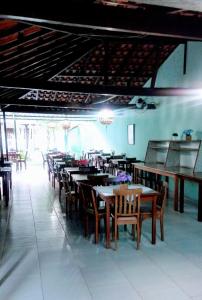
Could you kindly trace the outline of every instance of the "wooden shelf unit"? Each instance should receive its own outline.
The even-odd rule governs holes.
[[[150,140],[148,144],[147,150],[145,158],[145,163],[158,163],[165,164],[168,150],[169,148],[169,141],[164,140],[166,141],[160,140],[156,141]]]
[[[149,140],[147,150],[145,158],[145,163],[150,164],[156,164],[160,163],[164,165],[164,167],[173,168],[178,168],[182,167],[190,169],[194,172],[202,172],[202,141],[200,140],[186,141],[182,140],[177,141],[171,140]]]

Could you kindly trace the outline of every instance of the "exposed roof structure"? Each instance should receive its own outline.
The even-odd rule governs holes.
[[[155,89],[155,81],[158,70],[161,65],[176,48],[181,43],[185,44],[185,53],[187,40],[202,40],[202,34],[199,29],[202,24],[202,13],[195,11],[189,11],[179,8],[162,7],[131,1],[122,0],[116,1],[86,1],[78,0],[69,2],[69,7],[64,13],[62,5],[54,7],[50,4],[49,8],[45,10],[35,4],[31,12],[29,7],[23,6],[24,9],[4,6],[0,12],[0,98],[1,108],[6,111],[27,112],[63,112],[69,114],[93,112],[105,104],[113,108],[132,107],[131,101],[134,96],[147,95],[171,95],[180,94],[179,90],[174,89],[166,90]],[[144,85],[151,78],[151,89],[145,89]],[[181,92],[186,94],[186,90]]]

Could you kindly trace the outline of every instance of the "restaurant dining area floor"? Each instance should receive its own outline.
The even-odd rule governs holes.
[[[157,299],[171,300],[169,299],[184,300],[189,299],[198,300],[202,299],[202,224],[197,221],[197,204],[186,200],[185,212],[181,214],[173,210],[173,202],[170,198],[166,207],[164,224],[165,228],[165,242],[160,241],[159,222],[157,219],[157,240],[155,245],[151,244],[151,219],[143,222],[141,241],[139,251],[130,235],[130,226],[127,231],[120,230],[117,250],[113,250],[113,240],[111,249],[105,249],[104,231],[97,246],[94,242],[94,234],[90,234],[89,239],[84,237],[80,219],[76,213],[70,218],[66,218],[61,204],[58,200],[58,190],[56,185],[55,191],[48,180],[47,170],[38,165],[31,165],[27,170],[13,174],[12,199],[8,208],[1,207],[0,252],[1,256],[0,275],[0,300],[51,300],[76,299],[80,300],[89,299],[134,299],[140,299],[144,300]]]

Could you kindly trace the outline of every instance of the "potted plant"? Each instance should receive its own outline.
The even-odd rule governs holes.
[[[182,136],[186,135],[185,136],[186,141],[191,141],[192,140],[192,136],[193,130],[191,129],[187,129],[183,131]]]
[[[115,180],[117,183],[131,183],[132,181],[132,176],[127,173],[124,171],[118,171],[117,176]]]

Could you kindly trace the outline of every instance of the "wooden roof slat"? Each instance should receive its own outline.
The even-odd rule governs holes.
[[[77,59],[94,46],[94,42],[90,41],[88,43],[87,41],[85,46],[81,48],[77,47],[70,54],[63,52],[65,53],[54,60],[58,63],[53,64],[53,60],[48,59],[50,60],[46,64],[37,68],[37,71],[31,70],[25,73],[23,73],[17,76],[20,77],[24,76],[27,78],[33,78],[40,77],[40,75],[43,79],[48,79],[57,73],[62,69],[64,68],[64,65],[68,65],[71,61]]]
[[[9,29],[15,27],[18,23],[17,21],[9,19],[4,19],[6,20],[0,20],[0,31],[8,30]]]
[[[19,72],[17,71],[13,72],[15,73],[11,75],[15,77],[16,77],[16,74],[19,73],[20,73],[17,77],[18,78],[28,76],[26,75],[31,74],[31,77],[35,77],[35,71],[38,71],[40,68],[40,72],[45,72],[45,71],[47,68],[50,73],[52,67],[54,67],[59,62],[63,63],[65,60],[62,58],[70,56],[73,52],[64,53],[63,51],[59,51],[55,53],[50,55],[50,56],[44,58],[39,61],[35,62],[34,63],[30,65],[20,69]],[[28,69],[28,71],[22,73],[21,72],[25,70]],[[36,66],[37,65],[39,66]],[[35,66],[37,67],[34,67]]]
[[[48,49],[49,53],[52,49],[54,49],[56,48],[52,46],[56,43],[56,47],[60,45],[59,42],[64,40],[68,38],[70,36],[68,35],[64,36],[54,37],[49,41],[46,40],[43,44],[43,40],[39,38],[38,42],[39,44],[40,45],[35,45],[35,47],[30,47],[32,48],[25,51],[21,51],[21,53],[20,53],[2,61],[0,63],[2,69],[3,71],[3,69],[2,65],[7,64],[15,63],[17,60],[17,62],[21,59],[23,59],[21,63],[24,63],[26,57],[33,59],[35,59],[37,56],[37,52],[39,56],[43,54],[45,49]],[[30,55],[33,54],[33,56]]]
[[[26,29],[28,25],[27,24],[18,22],[16,25],[8,29],[4,30],[0,30],[0,39],[13,34],[21,32]]]
[[[21,49],[26,49],[39,42],[39,39],[46,40],[56,35],[56,33],[52,31],[53,32],[47,32],[44,30],[42,30],[39,34],[35,34],[24,41],[23,42],[19,42],[14,46],[7,48],[6,50],[0,51],[0,56],[2,56],[2,58],[8,58],[13,55],[16,55],[16,52],[19,52],[23,50]]]
[[[21,76],[26,75],[31,71],[34,75],[34,70],[33,66],[39,65],[37,68],[41,68],[40,67],[40,63],[42,67],[50,64],[54,61],[60,60],[64,57],[66,57],[73,53],[74,50],[77,46],[77,44],[69,45],[69,48],[65,42],[64,44],[60,44],[47,50],[42,52],[34,57],[30,57],[19,64],[13,65],[10,67],[1,71],[0,72],[3,76],[4,77],[8,77],[10,76],[10,71],[12,71],[12,76],[16,77],[16,74],[20,74],[17,76]],[[31,70],[27,72],[21,72],[27,69]],[[5,74],[5,71],[9,72],[8,74]],[[44,62],[48,62],[45,65]]]
[[[14,33],[10,35],[0,38],[0,46],[4,46],[8,44],[12,44],[11,43],[16,41],[17,40],[18,40],[20,35],[26,37],[31,35],[42,30],[39,26],[32,26],[30,27],[25,30],[23,30],[19,32]]]

